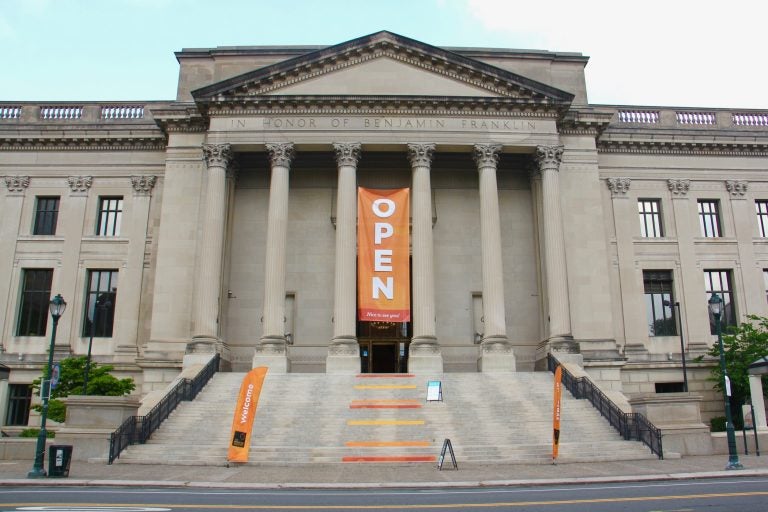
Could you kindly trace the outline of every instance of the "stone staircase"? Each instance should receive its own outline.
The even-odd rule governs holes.
[[[551,463],[553,375],[544,372],[507,374],[451,373],[431,376],[394,374],[343,376],[320,374],[267,374],[258,404],[251,443],[249,464],[282,464],[380,462],[436,462],[445,438],[450,439],[458,462],[499,463]],[[181,404],[145,444],[129,446],[116,463],[225,465],[233,413],[243,373],[217,373],[194,401]],[[574,399],[563,390],[559,462],[650,459],[655,457],[646,446],[634,441],[624,441],[587,401]],[[425,402],[428,380],[441,380],[444,401]]]

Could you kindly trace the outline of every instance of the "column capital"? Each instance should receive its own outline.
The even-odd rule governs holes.
[[[292,143],[267,143],[266,147],[269,154],[269,159],[272,166],[278,166],[289,167],[295,155],[294,144]]]
[[[408,158],[412,167],[429,167],[432,160],[435,147],[435,143],[410,143],[407,145],[408,151]]]
[[[730,192],[732,198],[736,199],[743,198],[747,192],[748,186],[748,182],[741,180],[725,180],[726,189]]]
[[[473,147],[473,156],[478,168],[487,167],[496,167],[499,159],[499,154],[502,148],[502,144],[475,144]]]
[[[230,144],[203,144],[202,147],[204,157],[207,167],[211,167],[213,166],[226,168],[232,159],[232,153]]]
[[[673,197],[678,196],[682,197],[687,196],[690,188],[690,180],[686,179],[668,179],[668,189],[673,193]]]
[[[149,176],[131,176],[131,182],[134,189],[136,195],[149,195],[154,187],[157,178],[153,175]]]
[[[613,197],[621,196],[625,196],[629,190],[631,183],[631,179],[623,177],[621,178],[609,178],[606,180],[608,188],[610,189]]]
[[[30,181],[30,176],[5,176],[4,179],[7,188],[9,192],[17,192],[15,193],[24,192],[28,188]]]
[[[68,184],[72,192],[76,192],[85,193],[91,188],[93,180],[93,176],[71,176],[67,178]]]
[[[554,170],[558,172],[564,150],[564,145],[542,145],[536,147],[535,159],[541,171],[548,170]]]
[[[356,167],[358,162],[361,157],[361,143],[333,143],[333,147],[335,151],[335,155],[338,166],[349,166]]]

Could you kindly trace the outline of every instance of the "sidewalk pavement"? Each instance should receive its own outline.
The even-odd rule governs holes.
[[[454,470],[447,460],[442,471],[427,463],[389,464],[371,463],[308,464],[304,465],[239,465],[231,467],[207,466],[119,464],[107,465],[103,463],[73,462],[67,478],[27,479],[26,475],[32,469],[32,460],[0,461],[0,486],[23,485],[125,486],[146,487],[200,487],[246,489],[313,488],[366,488],[445,487],[558,485],[580,483],[597,483],[737,477],[768,477],[768,456],[740,455],[744,470],[725,471],[728,455],[692,456],[677,459],[545,464],[474,464],[458,462],[458,470]]]

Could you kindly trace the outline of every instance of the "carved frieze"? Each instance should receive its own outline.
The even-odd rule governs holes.
[[[230,144],[203,144],[202,148],[204,157],[207,167],[211,167],[213,166],[226,168],[232,159],[232,153]]]
[[[71,176],[66,179],[70,188],[73,193],[86,193],[91,188],[93,180],[93,176]]]
[[[564,146],[560,145],[549,145],[545,146],[537,146],[535,155],[535,159],[541,171],[550,170],[558,171],[561,163],[564,150]]]
[[[629,190],[631,182],[631,178],[622,177],[620,178],[610,178],[606,179],[608,188],[611,190],[613,196],[619,196],[626,195]]]
[[[421,143],[417,144],[413,143],[408,143],[408,158],[412,167],[428,167],[430,166],[435,148],[435,144],[431,143]]]
[[[4,179],[7,188],[9,192],[17,192],[15,193],[24,192],[28,188],[30,181],[30,176],[5,176]]]
[[[686,179],[667,179],[668,189],[672,192],[673,196],[680,196],[682,197],[687,196],[690,188],[690,180]]]
[[[356,167],[361,155],[361,143],[334,143],[333,145],[338,166],[349,166]]]
[[[473,156],[478,168],[487,167],[496,167],[499,159],[499,154],[502,148],[502,144],[475,144],[473,150]]]
[[[289,167],[292,161],[295,156],[295,152],[293,143],[276,143],[272,144],[266,144],[267,150],[269,154],[269,159],[272,166],[278,166]]]
[[[149,195],[154,187],[156,180],[156,176],[152,175],[150,176],[131,176],[131,182],[135,192],[139,195]]]
[[[730,193],[732,197],[737,198],[742,197],[746,194],[748,187],[748,182],[741,180],[725,180],[726,188]]]

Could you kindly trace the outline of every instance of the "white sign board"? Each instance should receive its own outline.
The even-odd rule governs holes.
[[[442,401],[442,396],[441,381],[428,381],[427,386],[427,401]]]

